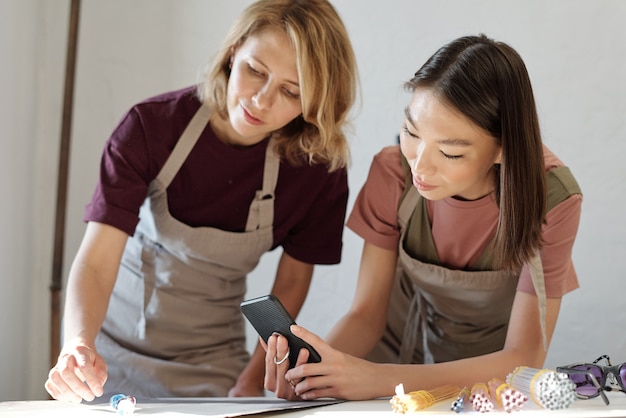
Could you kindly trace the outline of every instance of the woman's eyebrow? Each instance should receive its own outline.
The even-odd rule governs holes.
[[[468,146],[472,145],[472,142],[468,140],[464,139],[457,139],[449,138],[447,139],[442,139],[437,141],[438,143],[453,146]]]
[[[437,140],[437,143],[453,146],[468,146],[472,145],[472,142],[466,139],[459,139],[447,138],[443,139]],[[407,106],[404,111],[405,117],[408,122],[414,129],[418,130],[417,125],[411,116],[409,107]]]
[[[415,122],[412,118],[410,112],[410,110],[408,106],[407,105],[404,109],[405,118],[406,118],[409,123],[413,126],[413,128],[417,129],[416,123]]]
[[[250,55],[250,59],[251,58],[258,63],[263,67],[264,67],[265,71],[271,72],[271,69],[259,58],[253,55]],[[287,79],[283,80],[287,83],[291,84],[294,86],[299,88],[300,86],[298,81],[291,80]]]

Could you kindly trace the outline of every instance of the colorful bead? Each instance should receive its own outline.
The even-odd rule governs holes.
[[[124,416],[133,414],[135,409],[136,401],[135,397],[123,394],[115,394],[110,399],[110,405],[117,411],[118,415]]]

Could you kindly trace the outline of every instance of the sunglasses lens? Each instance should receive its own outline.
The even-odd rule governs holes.
[[[626,364],[622,364],[619,370],[619,377],[621,380],[621,382],[623,389],[626,385]]]
[[[576,386],[575,392],[582,396],[592,397],[598,394],[598,389],[594,384],[588,373],[570,373],[569,376],[572,381]],[[600,386],[604,388],[604,382],[600,368],[594,365],[578,365],[573,367],[573,369],[591,373],[595,378]],[[625,369],[624,373],[626,373]]]

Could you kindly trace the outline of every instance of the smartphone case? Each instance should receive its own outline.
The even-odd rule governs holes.
[[[274,295],[267,295],[244,301],[240,304],[241,310],[244,315],[253,326],[265,342],[275,332],[280,334],[286,337],[289,343],[289,358],[290,368],[294,367],[301,348],[306,348],[309,352],[309,363],[322,361],[316,350],[303,340],[291,333],[290,326],[296,323],[282,304]]]

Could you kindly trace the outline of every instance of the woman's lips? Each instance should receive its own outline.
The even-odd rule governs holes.
[[[262,120],[257,118],[254,116],[242,105],[241,108],[242,108],[242,112],[244,117],[247,122],[253,125],[259,125],[264,124]]]
[[[427,191],[428,191],[432,190],[436,188],[436,186],[423,182],[415,178],[414,177],[413,182],[415,186],[418,190]]]

